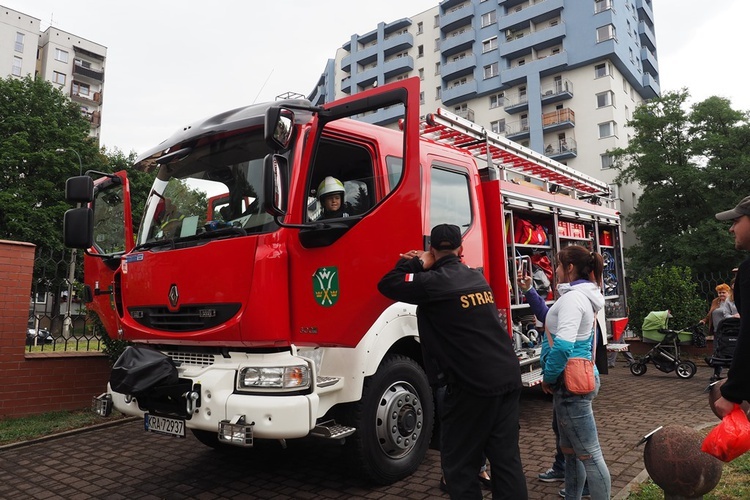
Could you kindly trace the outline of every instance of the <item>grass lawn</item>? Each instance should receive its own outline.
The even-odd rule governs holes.
[[[125,418],[122,414],[115,412],[109,417],[105,418],[96,415],[89,409],[81,410],[51,412],[27,417],[9,418],[0,420],[0,446],[38,438],[48,435],[81,428]]]

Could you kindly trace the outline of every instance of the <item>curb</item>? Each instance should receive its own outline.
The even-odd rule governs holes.
[[[114,426],[143,419],[139,417],[126,417],[111,421],[92,425],[48,435],[37,438],[7,444],[0,446],[0,452],[8,450],[22,447],[53,440],[85,432]]]

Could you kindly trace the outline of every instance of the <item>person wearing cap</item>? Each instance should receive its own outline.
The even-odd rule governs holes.
[[[441,463],[450,498],[483,498],[477,475],[485,453],[492,469],[491,484],[493,498],[524,499],[528,496],[519,450],[519,401],[522,384],[519,364],[511,340],[500,318],[492,291],[481,271],[470,268],[461,262],[462,244],[459,226],[441,223],[431,230],[429,251],[413,250],[402,254],[394,269],[385,274],[378,285],[379,292],[390,299],[417,305],[417,320],[425,368],[430,384],[435,388],[446,387],[441,412]]]
[[[350,215],[346,212],[344,201],[345,191],[343,183],[335,177],[327,176],[321,182],[318,187],[317,195],[323,209],[320,219],[325,219],[347,217]]]
[[[732,411],[735,404],[740,404],[744,401],[750,401],[750,326],[750,257],[739,264],[734,287],[734,301],[740,316],[740,332],[731,365],[728,372],[726,381],[720,388],[721,396],[715,403],[715,408],[718,414],[723,417]],[[733,209],[715,214],[716,220],[733,222],[728,232],[734,234],[735,248],[739,250],[750,250],[750,196],[747,196]]]

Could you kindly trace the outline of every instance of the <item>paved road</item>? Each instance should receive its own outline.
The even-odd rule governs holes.
[[[438,451],[431,450],[417,472],[405,480],[389,486],[371,487],[352,474],[339,446],[321,446],[319,441],[291,443],[285,451],[275,446],[228,455],[218,453],[202,445],[191,436],[183,440],[144,433],[140,422],[131,421],[110,427],[96,429],[12,448],[0,449],[0,499],[188,499],[248,498],[271,499],[411,499],[448,498],[437,487],[440,476]],[[680,380],[673,374],[660,373],[652,365],[644,376],[635,377],[620,362],[602,381],[602,388],[595,407],[601,443],[613,480],[613,496],[624,499],[628,484],[643,471],[643,448],[634,446],[643,435],[660,425],[676,424],[697,427],[718,421],[709,408],[704,390],[711,372],[708,367],[700,366],[694,379]],[[522,457],[531,499],[555,499],[562,483],[541,483],[535,475],[549,466],[554,452],[554,437],[550,427],[552,401],[537,388],[527,389],[522,398]]]

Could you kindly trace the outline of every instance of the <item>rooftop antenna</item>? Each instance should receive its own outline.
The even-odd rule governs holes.
[[[258,93],[252,103],[253,104],[255,104],[260,94],[270,78],[274,70],[273,68],[272,68],[268,76],[259,90]]]

